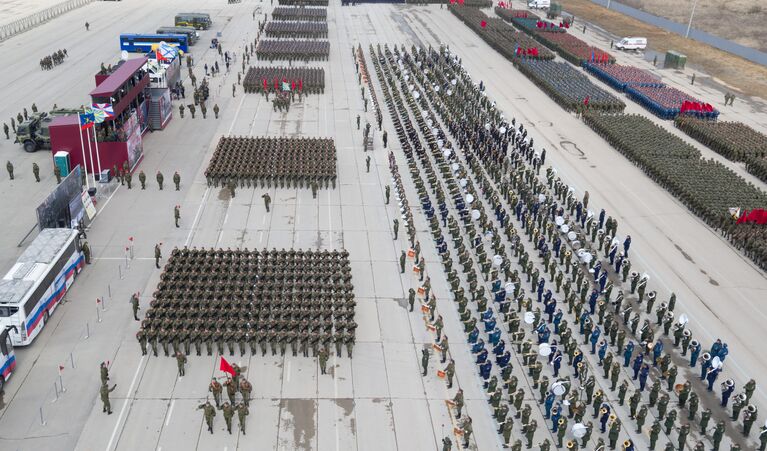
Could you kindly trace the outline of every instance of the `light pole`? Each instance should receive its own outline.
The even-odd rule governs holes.
[[[685,36],[685,38],[689,38],[689,36],[693,19],[694,14],[698,0],[694,0],[692,9]]]

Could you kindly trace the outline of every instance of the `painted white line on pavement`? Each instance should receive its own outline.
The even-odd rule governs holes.
[[[125,257],[92,257],[92,260],[118,260],[122,261],[126,260]],[[146,257],[135,257],[131,260],[154,260],[154,258]]]
[[[291,372],[291,361],[288,361],[287,363],[286,374],[287,372],[286,381],[289,382],[290,382]]]
[[[231,135],[233,128],[240,113],[242,105],[244,101],[246,96],[243,94],[242,96],[236,112],[229,129],[227,135]]]
[[[175,405],[175,400],[172,400],[169,408],[165,423],[165,426],[168,426],[170,421],[171,416],[173,412],[173,409]]]
[[[191,238],[195,230],[208,196],[211,190],[211,187],[207,187],[200,204],[197,211],[191,227],[187,237],[185,241],[185,246],[188,246],[190,244]]]
[[[107,199],[104,203],[101,209],[97,210],[96,214],[95,214],[93,219],[95,220],[96,217],[103,211],[114,196],[121,186],[119,184],[114,191]]]
[[[106,448],[107,451],[111,450],[118,431],[120,428],[120,424],[125,413],[125,411],[130,402],[133,391],[141,368],[144,362],[146,356],[142,356],[140,361],[134,374],[131,384],[127,393],[126,399],[121,409],[118,419]]]

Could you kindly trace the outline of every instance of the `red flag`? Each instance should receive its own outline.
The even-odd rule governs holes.
[[[262,79],[263,83],[264,90],[268,90],[268,83],[266,78]]]
[[[235,372],[233,368],[224,358],[225,357],[221,357],[220,366],[219,365],[219,370],[230,374],[235,377]]]
[[[303,85],[302,79],[299,79],[299,91],[302,91]]]
[[[482,20],[480,24],[482,28],[485,28],[487,26],[487,22],[484,20]]]
[[[584,105],[587,106],[588,106],[590,98],[589,96],[586,96],[584,100]]]
[[[464,4],[464,0],[457,0],[459,5],[463,5]]]
[[[59,370],[60,372],[63,371],[63,370],[65,367],[61,365],[59,365]]]
[[[157,61],[168,61],[168,58],[164,57],[160,51],[158,50],[154,53],[156,53],[156,57]]]
[[[736,222],[736,224],[740,224],[744,222],[745,222],[747,215],[747,211],[744,211],[740,216]]]

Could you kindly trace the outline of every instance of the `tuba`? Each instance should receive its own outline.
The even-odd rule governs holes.
[[[626,440],[623,442],[623,446],[624,450],[627,449],[632,446],[632,444],[630,440]]]
[[[746,408],[747,412],[751,414],[756,414],[757,410],[757,407],[753,404],[749,404]]]
[[[566,445],[567,447],[567,449],[575,449],[576,444],[573,440],[569,440]]]
[[[683,332],[683,336],[686,337],[690,337],[691,335],[691,331],[689,329],[685,329]]]
[[[635,278],[639,276],[638,272],[635,271],[631,271],[630,276],[631,279]]]
[[[653,290],[648,294],[648,298],[650,301],[654,301],[657,296],[657,292]]]
[[[561,426],[564,424],[565,420],[565,418],[559,418],[558,421],[558,425]]]
[[[601,407],[599,413],[600,411],[600,415],[604,415],[608,411],[606,407]]]
[[[615,414],[611,414],[609,417],[608,424],[608,428],[611,428],[613,424],[617,419],[617,417]]]
[[[602,390],[601,389],[597,389],[594,395],[596,397],[602,396],[603,394]]]
[[[705,363],[711,360],[712,357],[711,356],[709,352],[704,352],[701,357],[704,362]]]
[[[660,310],[667,310],[668,306],[669,305],[665,302],[661,302],[661,303],[658,308]],[[655,293],[654,291],[651,293]]]
[[[690,344],[691,347],[696,347],[700,344],[699,343],[698,341],[693,339]]]

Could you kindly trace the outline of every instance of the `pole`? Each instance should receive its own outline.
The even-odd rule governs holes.
[[[98,186],[97,185],[96,178],[95,179],[96,169],[94,163],[93,150],[91,145],[90,136],[90,128],[86,130],[86,139],[88,144],[91,166],[92,174],[94,187]]]
[[[689,38],[689,36],[693,19],[694,14],[697,4],[697,0],[694,0],[692,9],[685,36],[685,38]]]
[[[72,368],[74,369],[75,367],[73,356],[73,353],[70,352],[70,359]]]
[[[45,420],[44,422],[43,414],[42,405],[39,409],[40,417],[40,422],[42,426],[45,426],[46,424]]]
[[[78,113],[78,127],[80,135],[82,155],[83,159],[82,171],[83,170],[86,172],[85,177],[86,184],[86,188],[89,189],[90,187],[87,176],[87,169],[85,149],[82,132],[82,127],[80,126],[79,115]]]
[[[85,338],[88,339],[90,334],[89,329],[89,324],[90,323],[86,322],[86,334]]]
[[[101,320],[100,311],[98,307],[98,305],[96,309],[97,315],[97,320],[99,323],[103,320]]]
[[[59,384],[61,388],[61,392],[63,393],[66,392],[66,389],[63,384],[63,378],[61,372],[59,372]]]
[[[54,380],[54,383],[55,399],[51,402],[54,403],[59,400],[59,395],[57,383]]]
[[[93,131],[94,139],[96,150],[96,158],[99,174],[101,174],[102,168],[100,162],[100,157],[99,153],[98,140],[96,132],[95,125],[94,124]]]

